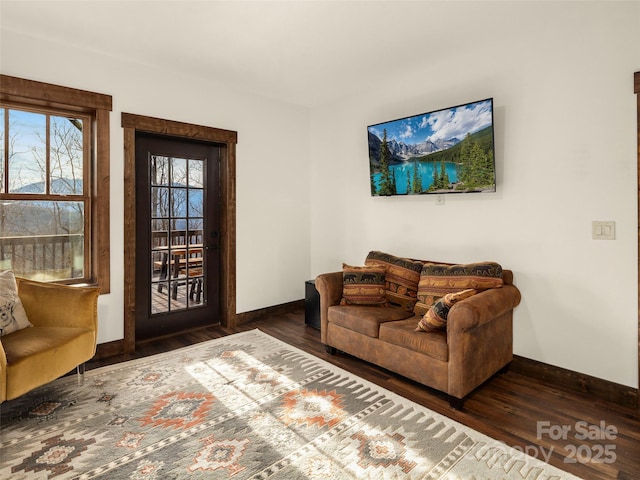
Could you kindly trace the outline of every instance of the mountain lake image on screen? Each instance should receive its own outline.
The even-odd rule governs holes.
[[[371,194],[378,196],[491,192],[496,191],[494,149],[493,116],[493,98],[482,100],[369,126],[368,131],[368,142]]]

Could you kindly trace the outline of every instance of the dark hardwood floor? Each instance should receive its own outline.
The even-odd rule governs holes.
[[[319,331],[304,325],[304,312],[300,310],[243,325],[234,330],[214,326],[169,337],[145,342],[137,345],[135,354],[117,356],[87,363],[88,369],[164,352],[241,331],[257,328],[268,334],[338,366],[428,408],[498,440],[587,480],[612,479],[630,480],[640,478],[640,410],[588,398],[534,378],[511,372],[498,375],[470,395],[461,412],[451,408],[446,395],[344,354],[328,355],[321,344]]]

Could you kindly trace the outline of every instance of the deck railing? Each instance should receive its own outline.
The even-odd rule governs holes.
[[[55,280],[81,278],[84,276],[84,234],[62,234],[59,235],[17,236],[9,237],[0,237],[0,267],[12,269],[17,276],[47,280]]]

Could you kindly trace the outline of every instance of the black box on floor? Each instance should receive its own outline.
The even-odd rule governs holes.
[[[315,280],[309,280],[305,282],[305,324],[319,330],[320,328],[320,298],[315,286]]]

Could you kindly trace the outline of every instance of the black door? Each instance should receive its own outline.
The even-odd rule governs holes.
[[[138,133],[136,139],[136,341],[186,330],[191,328],[219,323],[219,274],[220,270],[219,247],[219,198],[220,145],[177,138]]]

